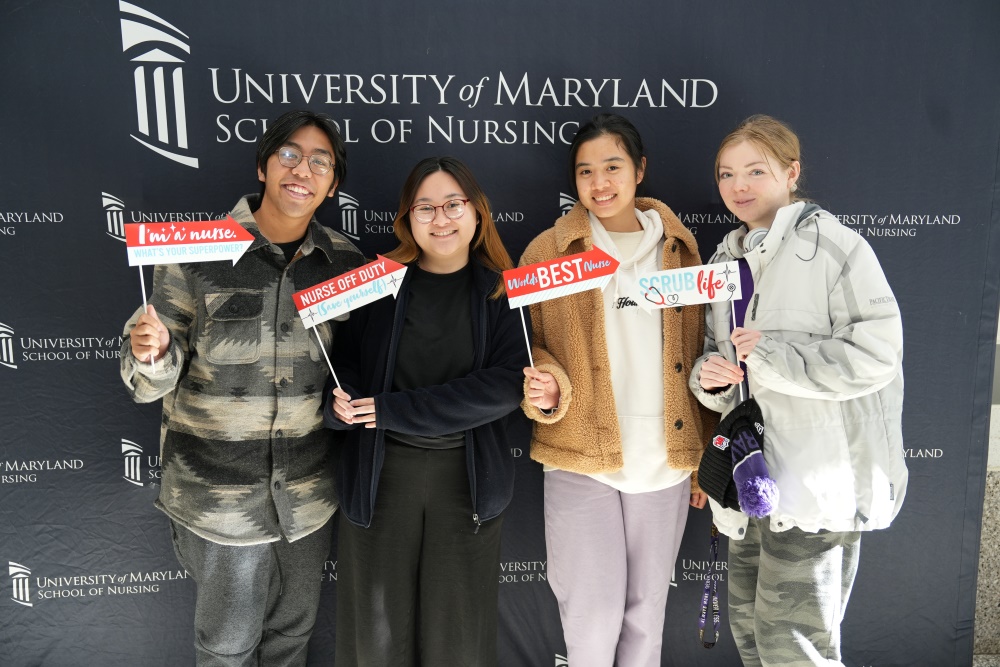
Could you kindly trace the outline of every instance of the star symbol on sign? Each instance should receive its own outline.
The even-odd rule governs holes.
[[[176,230],[176,226],[173,224],[172,223],[170,227],[171,231],[175,231]]]
[[[305,322],[310,322],[314,319],[315,315],[312,310],[308,310],[303,314],[301,314],[301,319]]]
[[[727,266],[725,270],[719,273],[724,276],[727,281],[729,280],[729,275],[733,273],[735,273],[736,272]]]
[[[393,273],[390,277],[389,281],[391,286],[394,287],[396,286],[397,282],[400,282],[397,278]]]

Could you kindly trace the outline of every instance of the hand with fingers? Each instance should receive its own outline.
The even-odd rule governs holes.
[[[141,314],[129,335],[132,354],[137,360],[152,362],[160,360],[166,353],[170,344],[170,336],[169,331],[159,319],[153,306],[149,303],[145,313]]]
[[[331,391],[334,397],[333,410],[337,417],[346,424],[363,424],[365,428],[377,428],[376,419],[374,397],[369,397],[356,399],[352,399],[346,392],[339,388],[335,388]]]
[[[542,372],[533,367],[524,367],[523,372],[529,380],[527,392],[527,396],[529,403],[542,410],[549,410],[559,406],[560,392],[559,386],[552,373]]]
[[[756,346],[761,337],[761,332],[740,327],[736,327],[732,332],[730,339],[736,348],[737,359],[744,362]]]
[[[744,372],[738,365],[731,362],[720,355],[714,354],[707,358],[700,369],[699,382],[702,388],[706,390],[711,390],[725,387],[742,382],[744,377]]]

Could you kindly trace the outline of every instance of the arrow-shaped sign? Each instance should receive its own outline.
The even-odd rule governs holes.
[[[722,301],[736,301],[742,299],[739,266],[737,261],[695,266],[644,274],[634,284],[631,290],[631,295],[643,310],[647,310]]]
[[[510,307],[515,308],[595,288],[604,289],[620,263],[597,246],[588,251],[520,267],[502,272]]]
[[[125,225],[126,244],[130,267],[160,264],[171,264],[230,260],[235,264],[254,240],[253,235],[228,215],[225,219],[215,220],[153,223],[130,223]]]
[[[329,280],[293,294],[296,306],[305,327],[309,328],[389,295],[396,296],[406,270],[406,266],[377,254],[377,260]]]

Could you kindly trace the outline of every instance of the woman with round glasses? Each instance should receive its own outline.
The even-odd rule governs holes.
[[[528,360],[519,312],[510,310],[499,273],[513,266],[493,222],[488,201],[469,169],[454,157],[439,157],[418,162],[404,184],[393,229],[401,245],[385,256],[408,266],[396,299],[386,298],[353,312],[338,334],[333,360],[342,388],[326,391],[325,424],[347,433],[339,451],[338,483],[341,502],[338,555],[337,665],[495,665],[501,514],[512,497],[514,470],[506,435],[507,416],[520,404],[522,368]]]
[[[520,263],[533,264],[599,247],[621,262],[609,286],[532,305],[534,368],[525,368],[525,413],[535,421],[530,456],[544,465],[544,508],[548,579],[558,601],[570,666],[576,667],[617,665],[659,666],[667,595],[690,505],[701,508],[707,500],[692,477],[703,451],[705,426],[700,407],[687,388],[688,373],[703,344],[703,308],[691,306],[663,309],[641,309],[632,288],[640,274],[701,264],[695,239],[666,205],[654,199],[636,197],[636,188],[645,178],[646,158],[639,133],[629,121],[618,115],[600,114],[579,129],[570,147],[570,177],[580,200],[573,209],[529,244]]]

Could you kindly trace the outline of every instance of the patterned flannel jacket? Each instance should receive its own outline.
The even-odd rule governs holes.
[[[128,335],[141,313],[141,307],[126,324],[120,374],[135,401],[144,403],[163,398],[160,448],[163,484],[156,505],[173,519],[204,538],[221,544],[246,545],[301,538],[323,526],[336,510],[331,450],[333,434],[322,426],[322,391],[329,372],[314,333],[303,327],[291,294],[361,265],[364,257],[348,240],[312,219],[298,255],[287,266],[282,252],[261,235],[252,215],[258,196],[243,197],[231,214],[255,239],[236,265],[225,261],[155,266],[151,303],[172,337],[168,353],[152,367],[132,356]],[[315,326],[325,347],[329,348],[335,323],[331,321]]]

